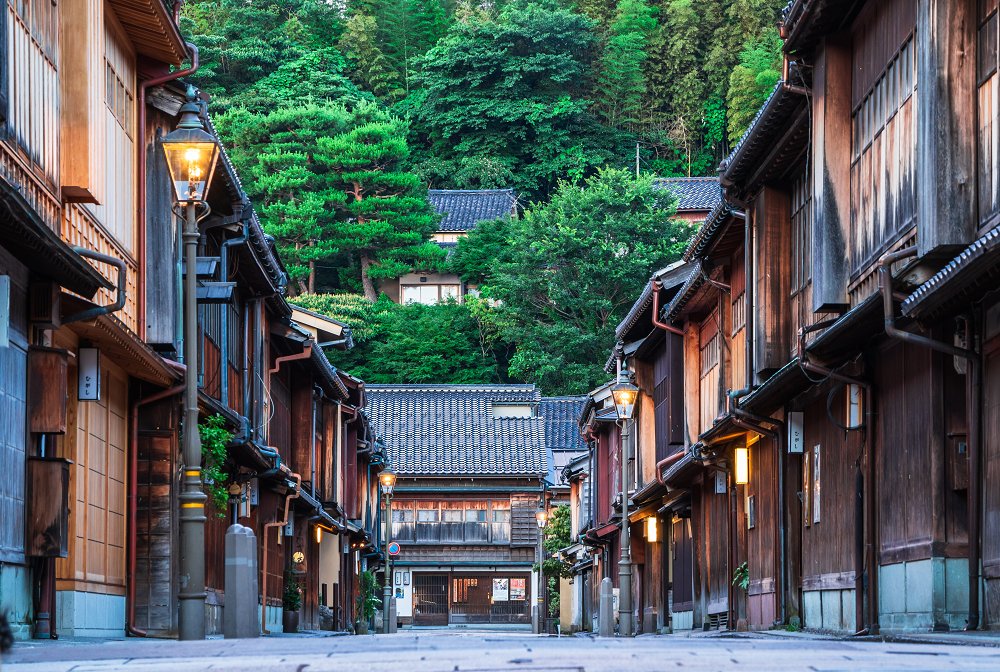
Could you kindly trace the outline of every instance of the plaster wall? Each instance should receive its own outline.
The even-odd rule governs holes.
[[[125,635],[126,606],[126,596],[111,595],[79,591],[56,591],[56,625],[58,634],[73,637],[121,637]]]

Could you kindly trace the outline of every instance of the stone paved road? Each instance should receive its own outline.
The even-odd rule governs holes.
[[[966,670],[1000,672],[1000,648],[971,646],[795,639],[761,636],[755,638],[641,637],[632,640],[571,637],[556,638],[501,632],[420,631],[389,635],[346,637],[279,637],[250,640],[217,640],[184,643],[160,640],[132,640],[97,643],[66,642],[21,644],[3,658],[3,672],[109,672],[113,670],[155,672],[266,670],[276,672],[509,672],[662,672],[667,670],[706,672],[738,670],[800,670],[816,672],[887,670],[923,671]]]

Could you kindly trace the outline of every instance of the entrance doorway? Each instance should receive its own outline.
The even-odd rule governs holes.
[[[413,626],[448,626],[448,574],[413,574]]]

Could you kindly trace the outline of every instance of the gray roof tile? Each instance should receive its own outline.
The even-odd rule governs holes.
[[[429,190],[429,199],[436,212],[445,216],[439,225],[439,231],[467,231],[473,229],[478,222],[496,219],[511,214],[518,198],[512,188],[491,190]]]
[[[659,189],[669,189],[677,195],[678,199],[676,211],[710,211],[721,201],[721,194],[718,177],[696,177],[682,178],[660,178],[655,181],[654,188]]]
[[[461,475],[546,474],[549,468],[545,440],[545,425],[542,417],[512,418],[493,418],[492,403],[505,402],[537,404],[541,401],[540,392],[531,385],[368,385],[366,409],[375,433],[383,437],[393,469],[402,474],[450,474]]]

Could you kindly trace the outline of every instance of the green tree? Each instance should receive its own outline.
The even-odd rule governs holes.
[[[560,551],[573,544],[572,533],[571,511],[569,506],[562,505],[550,510],[549,517],[543,532],[542,546],[546,556],[542,563],[544,575],[548,586],[549,608],[549,617],[559,616],[560,602],[559,578],[572,578],[571,564],[559,556]]]
[[[445,258],[444,250],[428,240],[440,221],[430,205],[426,188],[415,174],[405,170],[410,151],[407,144],[408,122],[373,104],[363,103],[354,109],[351,127],[336,135],[317,139],[321,151],[316,161],[331,173],[331,187],[347,197],[335,205],[344,217],[336,231],[338,248],[358,254],[363,290],[367,299],[374,302],[378,296],[377,281],[396,278],[417,268],[434,268]]]
[[[400,96],[404,92],[392,86],[398,78],[398,74],[392,70],[389,61],[378,46],[376,17],[358,11],[347,21],[346,28],[338,44],[350,63],[350,72],[352,79],[359,87],[372,92],[377,96],[384,99],[392,99]]]
[[[503,336],[517,347],[508,370],[511,377],[536,384],[548,395],[586,393],[607,379],[602,369],[614,340],[614,329],[654,271],[678,259],[694,229],[672,219],[675,204],[654,188],[652,176],[635,177],[626,170],[605,169],[584,181],[583,188],[562,182],[549,203],[537,205],[512,224],[510,255],[494,265],[485,292],[501,301],[500,309],[507,312],[511,325]]]
[[[770,95],[781,76],[781,41],[776,28],[769,28],[762,31],[760,39],[751,41],[740,54],[740,63],[734,69],[730,78],[730,88],[728,98],[729,116],[728,129],[730,141],[735,144],[749,127],[759,109]]]
[[[406,104],[413,111],[420,144],[431,149],[420,157],[470,169],[464,178],[470,183],[482,176],[510,175],[507,185],[539,198],[547,193],[559,179],[581,164],[588,170],[614,159],[616,151],[634,148],[634,141],[616,145],[587,110],[589,102],[582,97],[587,89],[588,56],[596,42],[593,21],[550,0],[538,3],[516,0],[493,14],[477,11],[453,23],[447,35],[419,61],[418,83],[424,88],[417,102]]]
[[[480,222],[465,236],[460,238],[455,249],[448,259],[448,268],[465,282],[478,286],[486,282],[493,264],[505,259],[505,255],[510,248],[511,221],[506,218]]]
[[[645,50],[656,24],[651,7],[643,0],[620,0],[614,21],[610,25],[601,61],[595,96],[599,114],[607,125],[614,127],[632,126],[639,122],[642,98],[646,88],[643,64],[646,58]]]

